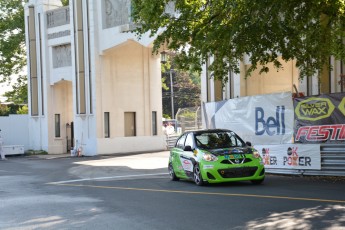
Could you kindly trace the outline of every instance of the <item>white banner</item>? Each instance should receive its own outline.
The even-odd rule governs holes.
[[[294,169],[312,169],[321,170],[321,163],[320,144],[284,144],[282,145],[255,145],[254,148],[258,150],[263,159],[264,164],[266,168]]]
[[[245,141],[249,141],[253,144],[272,144],[293,143],[293,133],[294,111],[291,92],[280,93],[245,97],[216,102],[204,103],[204,117],[207,128],[221,128],[233,130],[242,137]]]

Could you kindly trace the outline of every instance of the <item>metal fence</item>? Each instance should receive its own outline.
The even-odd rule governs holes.
[[[201,107],[199,106],[195,107],[181,108],[179,108],[176,114],[176,119],[180,128],[181,128],[182,133],[186,131],[203,129],[202,128],[202,124]]]
[[[303,170],[281,169],[266,169],[267,173],[277,174],[298,175],[322,176],[345,176],[345,144],[322,144],[320,148],[321,154],[321,170]],[[174,145],[178,137],[179,136],[168,136],[167,139],[167,146],[170,150]]]

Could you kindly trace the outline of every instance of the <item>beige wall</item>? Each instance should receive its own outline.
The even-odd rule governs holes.
[[[50,108],[48,112],[45,116],[49,117],[48,118],[48,125],[49,143],[49,147],[48,152],[52,154],[57,153],[65,153],[67,148],[66,143],[66,123],[70,123],[73,119],[73,103],[72,86],[72,82],[68,81],[61,81],[51,86],[52,90],[51,91],[50,98],[48,98],[48,105]],[[55,137],[55,114],[60,114],[60,131],[61,137]]]
[[[245,71],[251,66],[242,64],[241,67],[241,96],[250,96],[264,94],[268,94],[272,93],[293,91],[293,84],[296,84],[297,88],[299,83],[298,78],[299,75],[298,70],[295,66],[295,61],[291,61],[287,62],[280,60],[283,65],[283,69],[279,71],[276,70],[272,64],[266,65],[269,67],[270,71],[266,73],[259,74],[260,67],[251,74],[252,75],[245,80]]]
[[[104,137],[104,112],[110,112],[110,138],[119,137],[123,137],[125,132],[124,129],[124,112],[136,112],[136,136],[152,136],[151,117],[152,111],[157,111],[158,122],[160,125],[161,112],[162,108],[161,101],[161,82],[159,76],[160,66],[159,59],[151,54],[152,50],[133,41],[129,41],[124,44],[107,51],[101,58],[101,76],[98,76],[96,88],[97,92],[98,115],[97,124],[97,137],[100,138]],[[161,126],[158,124],[158,135],[161,135]]]

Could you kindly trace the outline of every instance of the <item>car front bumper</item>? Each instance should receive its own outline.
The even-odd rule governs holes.
[[[259,163],[254,164],[253,162],[249,164],[232,164],[226,165],[215,162],[200,162],[202,176],[204,180],[210,183],[216,183],[236,181],[255,180],[262,180],[265,176],[265,169],[263,164]]]

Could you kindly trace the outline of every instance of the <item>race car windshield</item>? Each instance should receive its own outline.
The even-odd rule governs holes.
[[[204,133],[196,134],[195,137],[197,147],[204,149],[215,149],[224,148],[241,147],[245,146],[245,143],[233,132],[206,132]]]

